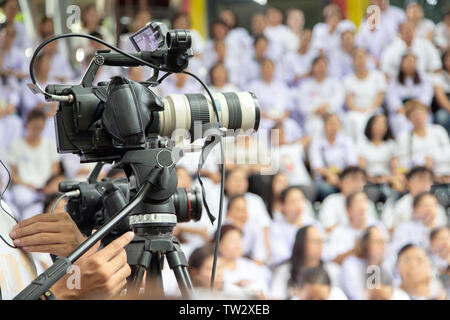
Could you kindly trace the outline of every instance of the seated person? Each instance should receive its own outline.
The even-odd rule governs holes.
[[[369,70],[367,67],[366,50],[362,49],[355,49],[352,54],[352,61],[355,71],[347,75],[344,79],[344,85],[346,93],[346,103],[348,110],[345,128],[348,136],[352,137],[355,142],[362,141],[365,126],[371,115],[380,111],[384,98],[384,96],[387,86],[386,80],[383,74],[377,70]]]
[[[84,239],[78,228],[67,213],[41,214],[17,223],[16,219],[4,201],[1,200],[0,213],[0,257],[5,257],[0,259],[0,281],[1,299],[8,300],[13,298],[41,273],[47,269],[52,263],[49,253],[65,257],[73,251]],[[126,254],[124,248],[134,237],[134,233],[130,232],[123,235],[101,250],[99,250],[100,241],[72,265],[79,268],[81,278],[75,279],[74,271],[70,271],[50,288],[56,299],[111,299],[118,296],[126,284],[126,279],[132,271],[127,263]]]
[[[450,135],[450,47],[442,54],[443,69],[441,73],[438,73],[433,76],[434,89],[435,101],[437,109],[438,110],[434,110],[435,114],[435,122],[445,127],[447,131]],[[448,12],[448,19],[450,22],[450,9]]]
[[[374,275],[376,278],[376,284],[367,287],[365,296],[366,296],[368,300],[410,300],[410,299],[407,293],[398,287],[394,285],[392,277],[389,272],[381,268],[380,271],[377,271],[372,274],[367,275],[368,281],[371,281]]]
[[[397,146],[399,163],[400,169],[404,171],[408,170],[414,166],[425,166],[433,170],[436,180],[443,183],[449,180],[450,174],[450,140],[447,132],[441,125],[428,123],[429,115],[428,108],[416,100],[405,103],[406,115],[413,127],[411,132],[404,132],[400,134],[397,139]]]
[[[323,249],[323,232],[318,226],[312,225],[308,225],[299,229],[297,232],[291,255],[289,259],[274,270],[271,285],[271,298],[276,299],[286,299],[290,298],[292,294],[290,291],[294,286],[302,271],[308,268],[313,267],[321,266],[327,271],[330,276],[331,282],[333,286],[337,287],[340,269],[337,264],[331,262],[325,263],[322,259]]]
[[[263,264],[267,258],[267,253],[264,244],[263,232],[262,228],[249,223],[248,218],[247,203],[244,195],[235,195],[230,197],[228,201],[226,221],[225,224],[230,224],[240,229],[242,233],[242,240],[244,255],[245,256],[253,260],[259,264]]]
[[[433,173],[429,168],[417,166],[411,169],[406,176],[406,185],[408,193],[407,193],[397,200],[390,198],[386,203],[382,213],[381,220],[391,233],[402,223],[411,219],[411,214],[413,211],[413,199],[422,192],[429,192],[433,183]],[[447,220],[445,209],[440,206],[438,211],[438,215],[436,219],[436,225],[441,226],[446,224]]]
[[[293,300],[347,300],[347,298],[340,288],[333,285],[332,287],[330,278],[326,270],[321,266],[305,268],[301,273],[296,282],[292,291],[293,293]]]
[[[362,191],[358,191],[351,194],[346,198],[346,211],[348,218],[348,223],[336,227],[331,233],[326,247],[324,256],[326,261],[331,261],[340,264],[349,256],[355,254],[357,241],[362,235],[365,229],[374,222],[370,223],[367,215],[368,209],[368,203],[369,201],[366,194]]]
[[[305,196],[300,188],[295,186],[290,186],[281,193],[282,208],[281,209],[282,217],[274,220],[270,226],[270,240],[271,264],[277,265],[277,264],[285,262],[291,255],[296,236],[298,229],[313,222],[310,217],[306,216]]]
[[[219,246],[219,251],[224,263],[224,279],[225,285],[230,284],[235,285],[241,288],[241,294],[254,298],[264,298],[268,293],[268,285],[270,281],[270,271],[265,267],[259,265],[247,258],[243,257],[242,232],[237,228],[230,225],[224,225],[221,229],[221,234]]]
[[[407,53],[402,57],[401,68],[397,76],[391,80],[386,92],[386,103],[389,114],[389,120],[395,136],[396,137],[401,133],[405,131],[407,132],[411,129],[411,125],[405,116],[406,112],[406,102],[412,100],[417,100],[426,106],[430,106],[433,98],[433,85],[427,76],[417,71],[416,62],[416,56],[412,53]]]
[[[430,244],[431,258],[435,272],[438,276],[444,279],[447,279],[445,284],[448,291],[449,287],[448,279],[450,271],[449,265],[450,263],[450,228],[447,226],[441,226],[433,229],[430,233]]]
[[[414,197],[413,204],[413,211],[411,216],[411,220],[403,222],[398,226],[392,236],[391,249],[394,254],[404,245],[409,243],[417,245],[427,249],[429,248],[430,233],[432,229],[436,227],[436,220],[439,208],[438,202],[435,196],[428,192],[424,192]]]
[[[349,299],[354,300],[366,300],[369,288],[368,285],[372,282],[368,282],[367,279],[374,269],[378,270],[387,268],[384,265],[385,259],[386,247],[388,240],[387,232],[381,224],[377,225],[373,225],[365,229],[360,239],[357,240],[357,244],[355,254],[347,257],[342,263],[341,276],[341,287]]]
[[[339,182],[339,187],[341,192],[329,195],[322,203],[319,213],[319,220],[328,233],[332,231],[336,226],[348,224],[348,218],[346,208],[346,198],[350,195],[356,192],[362,192],[366,183],[366,175],[365,171],[358,167],[351,166],[344,169],[340,175]],[[376,220],[377,214],[374,204],[369,199],[367,217],[370,222]]]
[[[426,252],[423,248],[412,244],[407,244],[401,248],[397,256],[397,270],[401,280],[400,288],[408,294],[411,300],[441,300],[446,299],[446,294],[442,287],[442,284],[433,276],[431,264]]]
[[[41,136],[45,126],[46,117],[41,111],[35,110],[28,115],[26,127],[27,132],[24,138],[18,139],[11,144],[8,154],[8,162],[11,168],[12,188],[14,203],[22,213],[33,201],[39,200],[40,192],[49,178],[59,172],[59,165],[55,143]]]
[[[353,141],[342,132],[340,118],[335,114],[330,114],[325,117],[324,122],[324,136],[315,136],[311,143],[309,153],[311,167],[315,175],[316,182],[318,183],[318,196],[320,201],[330,194],[336,192],[339,185],[339,173],[343,171],[346,167],[357,165],[358,159],[357,151]]]

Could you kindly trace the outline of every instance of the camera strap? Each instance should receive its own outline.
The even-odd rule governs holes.
[[[205,142],[202,148],[198,166],[197,177],[202,191],[202,195],[204,206],[206,210],[208,217],[213,225],[216,219],[211,212],[206,200],[206,194],[203,182],[201,178],[201,171],[205,162],[211,151],[222,139],[222,132],[219,127],[219,124],[214,124],[213,129],[211,128],[213,124],[211,122],[208,129],[208,134],[205,138]]]

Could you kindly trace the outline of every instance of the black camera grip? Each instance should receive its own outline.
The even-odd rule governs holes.
[[[34,280],[23,290],[16,296],[15,295],[14,300],[39,300],[44,293],[57,281],[63,276],[65,275],[68,269],[71,265],[70,259],[64,258],[58,258],[56,262]]]

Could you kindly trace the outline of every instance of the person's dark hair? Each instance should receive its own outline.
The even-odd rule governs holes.
[[[405,83],[405,75],[402,69],[402,66],[404,61],[407,57],[412,56],[417,60],[416,56],[411,52],[407,52],[409,53],[404,54],[401,59],[400,68],[398,75],[398,80],[403,86]],[[416,66],[415,74],[414,72],[413,80],[414,84],[418,84],[421,83],[421,79]]]
[[[305,248],[307,237],[308,230],[314,226],[308,225],[301,228],[297,231],[291,255],[289,262],[290,262],[290,278],[288,284],[291,287],[295,285],[298,277],[301,271],[300,270],[304,267],[305,259]],[[322,264],[322,261],[319,263]]]
[[[44,121],[46,120],[46,116],[44,112],[40,110],[36,109],[34,109],[28,114],[26,123],[28,124],[29,123],[34,120],[39,119],[43,119]]]
[[[447,58],[450,54],[450,49],[448,49],[444,51],[441,57],[442,64],[443,70],[444,70],[448,73],[450,73],[450,70],[447,70],[445,66],[445,59],[447,59]],[[449,13],[450,16],[450,11],[448,11]]]
[[[268,42],[268,38],[264,35],[257,35],[254,39],[253,45],[257,45],[255,44],[261,40],[264,40],[267,44]]]
[[[213,255],[214,255],[214,247],[208,244],[201,247],[195,249],[191,254],[189,258],[188,265],[189,271],[194,270],[199,270],[207,259]]]
[[[365,135],[369,141],[372,141],[372,128],[376,119],[381,116],[383,116],[387,118],[386,114],[382,113],[378,113],[371,116],[366,125],[364,132]],[[394,140],[391,128],[389,124],[389,121],[387,121],[387,130],[384,136],[383,137],[383,141]]]
[[[410,249],[418,247],[418,246],[412,243],[409,243],[405,245],[398,251],[397,256],[397,265],[401,257],[404,253]]]
[[[322,60],[326,62],[327,64],[328,62],[328,60],[325,55],[319,55],[313,59],[311,66],[312,67],[316,64]]]
[[[378,228],[377,227],[373,225],[368,227],[364,230],[364,231],[360,239],[359,240],[359,244],[357,248],[357,254],[356,254],[359,258],[366,259],[367,259],[368,253],[368,245],[370,238],[371,232],[374,228]]]
[[[234,29],[235,28],[238,26],[239,26],[239,18],[234,10],[230,9],[226,9],[222,11],[228,11],[234,16],[234,20],[235,22],[233,26],[229,26],[230,29]]]
[[[285,174],[283,172],[279,172],[271,176],[270,181],[267,185],[267,190],[266,194],[270,196],[264,198],[266,206],[266,207],[271,218],[273,218],[273,214],[275,202],[278,199],[275,199],[275,195],[273,193],[273,185],[275,180],[278,175],[283,174]]]
[[[180,18],[187,19],[190,24],[190,19],[189,15],[185,12],[181,11],[182,12],[177,12],[174,16],[171,21],[171,24],[172,28],[176,21],[180,19]]]
[[[428,175],[433,181],[434,177],[433,171],[428,168],[424,166],[414,166],[406,175],[406,179],[409,180],[415,177],[415,176]]]
[[[430,233],[430,237],[429,235],[430,241],[431,241],[435,240],[434,239],[438,234],[440,232],[444,230],[450,228],[447,226],[438,226],[440,227],[435,227]]]
[[[323,266],[319,266],[315,267],[311,267],[302,269],[296,281],[295,286],[302,289],[305,285],[312,284],[318,284],[322,285],[331,286],[331,281],[328,273]]]
[[[248,175],[247,173],[243,167],[234,167],[234,168],[226,170],[225,175],[225,182],[227,182],[231,175],[236,171],[243,170],[245,172],[246,172],[247,178],[248,180]],[[226,187],[224,191],[226,196],[228,197]]]
[[[229,29],[228,24],[227,26],[226,22],[219,18],[217,18],[213,20],[210,24],[210,29],[211,33],[212,31],[216,25],[220,25],[224,26],[227,30]]]
[[[213,80],[213,72],[218,68],[222,67],[226,70],[227,74],[227,83],[228,81],[228,71],[225,65],[221,62],[217,62],[217,63],[213,65],[209,71],[209,77],[211,84]]]
[[[242,230],[241,230],[235,226],[230,224],[226,224],[222,226],[220,230],[220,241],[222,241],[226,234],[232,231],[238,231],[242,236]],[[217,230],[216,232],[213,239],[212,238],[212,243],[215,243],[215,240],[217,236]]]
[[[415,196],[413,200],[413,208],[415,209],[425,197],[430,196],[435,197],[431,192],[425,191],[426,192],[422,192]]]
[[[365,177],[363,178],[367,178],[367,175],[365,170],[357,166],[348,166],[340,173],[339,177],[341,180],[344,179],[349,176],[359,174],[361,174]]]
[[[365,192],[363,191],[356,191],[347,196],[345,201],[346,207],[346,209],[350,208],[350,207],[355,199],[358,195],[363,194],[365,195]]]
[[[286,199],[290,192],[295,191],[293,190],[297,190],[300,191],[303,195],[303,193],[302,189],[298,186],[289,186],[282,191],[280,195],[280,199],[282,203],[285,203]]]
[[[235,195],[234,195],[230,197],[229,196],[227,207],[227,213],[230,210],[234,202],[238,200],[239,199],[244,199],[245,201],[245,195],[243,194],[239,194]]]
[[[63,194],[59,192],[57,193],[50,194],[45,197],[43,205],[43,209],[44,213],[50,213],[51,207],[53,204],[58,198],[58,197],[62,195]]]
[[[95,32],[91,32],[90,35],[92,36],[100,39],[103,40],[103,37],[101,33],[97,31],[93,31]]]

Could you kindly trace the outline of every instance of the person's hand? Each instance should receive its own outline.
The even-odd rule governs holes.
[[[70,278],[74,276],[70,274],[66,275],[54,285],[51,289],[57,299],[63,300],[72,299],[110,299],[118,296],[127,283],[127,278],[131,273],[131,269],[127,262],[127,255],[124,247],[129,244],[134,237],[134,232],[128,232],[123,235],[112,242],[108,246],[98,252],[99,242],[79,259],[73,264],[80,269],[80,276],[79,287],[69,288]]]
[[[315,113],[319,116],[323,118],[324,117],[328,114],[329,103],[325,103],[316,108]]]
[[[15,225],[11,231],[10,236],[14,241],[14,245],[27,252],[41,252],[53,254],[58,256],[65,257],[81,244],[85,239],[68,213],[58,213],[50,214],[46,213],[37,215],[33,217],[22,221]]]

